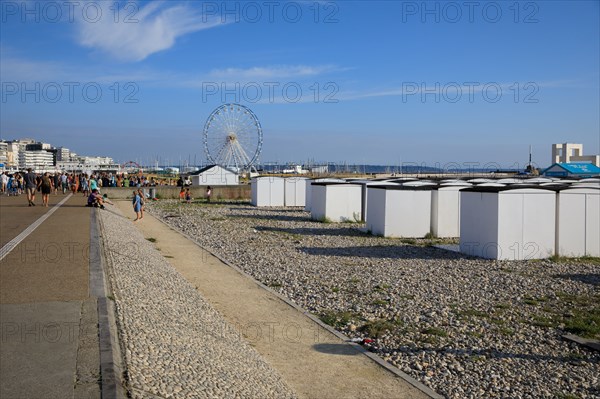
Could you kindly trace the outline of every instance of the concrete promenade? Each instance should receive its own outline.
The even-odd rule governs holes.
[[[0,240],[3,258],[0,262],[0,323],[1,327],[0,364],[0,398],[99,398],[101,394],[97,298],[90,294],[90,229],[91,209],[84,207],[85,199],[80,195],[72,196],[51,194],[49,207],[41,207],[41,195],[36,195],[36,207],[28,207],[26,196],[0,197]],[[47,218],[32,231],[30,226],[49,213]],[[23,238],[15,243],[14,238]]]

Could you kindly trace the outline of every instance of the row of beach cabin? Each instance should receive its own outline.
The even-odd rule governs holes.
[[[566,180],[543,178],[521,179],[482,179],[433,181],[412,179],[358,180],[259,177],[252,180],[252,204],[256,206],[278,207],[282,206],[301,207],[310,212],[313,220],[336,222],[365,222],[367,230],[373,234],[388,237],[424,237],[429,234],[438,237],[459,237],[460,252],[484,258],[513,260],[546,258],[555,255],[572,257],[589,256],[600,257],[600,179]]]

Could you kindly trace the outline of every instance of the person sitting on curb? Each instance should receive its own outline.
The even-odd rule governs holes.
[[[92,207],[100,207],[101,209],[105,209],[104,204],[105,202],[109,204],[114,205],[106,198],[99,194],[97,189],[94,189],[88,197],[88,201],[87,206]]]

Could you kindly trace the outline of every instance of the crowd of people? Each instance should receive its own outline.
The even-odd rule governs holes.
[[[53,192],[57,196],[60,190],[64,194],[70,192],[74,195],[80,193],[87,198],[87,206],[104,208],[105,203],[112,204],[105,195],[100,194],[100,187],[134,187],[132,203],[136,217],[135,221],[142,219],[144,215],[144,201],[146,197],[141,187],[162,185],[153,178],[148,179],[144,176],[131,176],[123,174],[102,173],[96,174],[62,172],[37,174],[30,167],[26,172],[10,174],[6,172],[0,174],[0,193],[9,196],[18,196],[26,193],[29,206],[36,206],[35,199],[36,192],[40,192],[42,197],[42,206],[48,207],[49,197]],[[188,203],[192,202],[189,177],[185,179],[180,178],[176,184],[181,187],[180,199]],[[207,201],[210,202],[212,194],[212,188],[208,186],[206,192]]]

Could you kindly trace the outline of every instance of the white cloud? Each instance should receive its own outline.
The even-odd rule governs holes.
[[[206,17],[190,6],[185,4],[170,5],[166,2],[152,2],[145,5],[128,2],[133,6],[128,6],[120,11],[117,22],[115,22],[114,2],[96,2],[102,9],[102,17],[96,22],[86,21],[82,14],[77,21],[78,31],[78,42],[84,46],[102,51],[121,61],[140,61],[157,52],[167,50],[174,45],[178,37],[198,31],[218,26],[222,24],[219,19]],[[128,16],[130,22],[124,22]]]
[[[219,69],[211,71],[209,77],[217,79],[227,79],[244,80],[257,79],[262,80],[271,79],[294,78],[298,78],[314,76],[336,71],[341,71],[342,69],[332,65],[309,66],[305,65],[280,65],[274,66],[253,67],[244,69],[240,68],[233,68]]]

